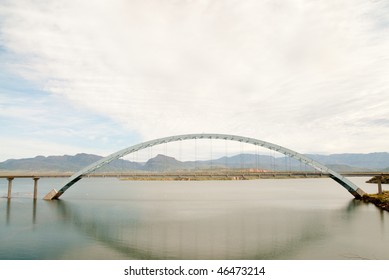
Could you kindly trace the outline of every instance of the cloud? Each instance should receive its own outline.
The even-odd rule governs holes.
[[[80,153],[83,152],[96,153],[102,155],[107,155],[118,149],[134,143],[135,137],[131,132],[123,131],[122,127],[109,119],[98,115],[94,115],[81,109],[75,108],[68,103],[54,96],[47,96],[47,94],[30,94],[12,90],[6,91],[0,90],[0,109],[1,145],[0,162],[9,158],[15,158],[28,157],[36,155],[52,155],[52,151],[56,155]]]
[[[92,153],[97,151],[104,155],[106,151],[102,150],[93,149],[86,147],[81,152],[78,146],[74,145],[69,145],[58,143],[51,141],[47,141],[44,139],[35,139],[33,138],[28,141],[24,138],[7,137],[0,139],[0,147],[17,147],[18,151],[17,154],[22,154],[26,158],[31,158],[40,155],[48,156],[51,155],[61,155],[68,154],[72,155],[83,152],[84,153]],[[2,150],[0,161],[4,161],[8,159],[14,159],[20,157],[15,157],[15,152],[11,149]],[[66,151],[66,153],[63,152]]]
[[[304,152],[387,151],[388,127],[384,121],[388,118],[389,98],[389,30],[386,15],[389,10],[384,1],[307,1],[303,0],[283,1],[123,1],[22,1],[7,1],[2,4],[0,35],[1,42],[14,58],[6,67],[23,78],[33,81],[50,94],[66,100],[81,110],[86,110],[110,119],[126,129],[137,132],[143,140],[183,133],[208,132],[238,134],[274,142]],[[380,127],[378,138],[373,136]]]

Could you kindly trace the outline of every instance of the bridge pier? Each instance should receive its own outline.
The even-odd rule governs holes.
[[[8,182],[8,191],[7,198],[9,199],[11,198],[12,188],[12,182],[14,178],[13,177],[9,177],[7,178]]]
[[[382,194],[382,180],[381,182],[382,177],[381,176],[377,176],[378,190],[378,194]]]
[[[382,194],[383,192],[382,184],[388,184],[389,182],[389,175],[386,175],[382,174],[380,175],[376,175],[372,178],[369,180],[365,182],[368,183],[372,183],[377,184],[378,190],[378,194]]]
[[[10,199],[12,196],[12,184],[15,177],[7,177],[8,182],[8,186],[7,199]],[[37,177],[33,177],[34,183],[33,199],[36,200],[37,198],[38,180],[41,178]]]
[[[33,199],[36,200],[37,198],[37,191],[38,183],[37,183],[40,178],[36,177],[33,178],[34,182],[34,190]]]

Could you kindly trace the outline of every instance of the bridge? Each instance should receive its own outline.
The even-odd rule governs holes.
[[[43,199],[48,200],[57,199],[61,196],[73,185],[84,177],[115,160],[123,157],[124,156],[147,148],[166,143],[197,139],[216,139],[230,141],[235,141],[250,144],[280,153],[297,160],[328,176],[339,184],[355,197],[358,198],[362,197],[365,193],[364,191],[342,175],[320,163],[290,149],[268,142],[257,139],[234,135],[222,134],[190,134],[171,136],[157,139],[140,143],[118,151],[92,164],[73,174],[59,190],[54,189],[47,194]]]
[[[136,172],[132,171],[128,172],[100,172],[83,175],[83,177],[93,177],[102,178],[109,177],[118,178],[122,180],[135,180],[147,181],[167,180],[190,181],[213,180],[240,180],[263,179],[282,179],[305,178],[329,178],[331,174],[325,173],[319,173],[315,171],[259,171],[259,172],[247,170],[233,170],[217,171],[208,171],[204,170],[198,171],[186,171],[164,172]],[[12,184],[14,179],[25,178],[33,179],[33,199],[37,200],[38,182],[39,178],[68,178],[72,176],[71,172],[46,173],[44,172],[6,172],[4,173],[0,173],[0,179],[8,179],[8,191],[7,198],[10,199],[12,195]],[[388,172],[349,172],[340,174],[345,177],[375,177],[389,176]],[[378,184],[379,191],[381,187],[379,183]]]
[[[282,179],[305,178],[329,178],[331,174],[312,171],[261,171],[239,170],[235,170],[221,170],[211,171],[213,170],[189,171],[151,172],[136,172],[132,171],[126,172],[97,172],[83,175],[83,177],[93,177],[102,178],[109,177],[118,178],[122,180],[149,180],[153,181],[162,180],[193,181],[210,180],[240,180],[263,179]],[[37,200],[38,180],[41,178],[70,178],[73,174],[70,172],[26,172],[6,172],[4,173],[0,173],[0,179],[8,179],[8,191],[7,198],[10,199],[12,195],[12,184],[14,179],[27,178],[33,179],[33,199]],[[375,177],[389,176],[389,172],[355,172],[339,173],[345,177]],[[378,182],[378,189],[380,190],[380,185]]]

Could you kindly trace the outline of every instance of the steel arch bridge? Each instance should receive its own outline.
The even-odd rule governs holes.
[[[166,143],[186,140],[201,139],[216,139],[241,142],[251,144],[269,149],[278,152],[295,159],[323,173],[327,173],[334,180],[342,186],[356,198],[362,197],[365,193],[364,191],[349,180],[343,176],[331,169],[318,162],[311,159],[301,154],[287,148],[268,142],[252,138],[234,135],[222,134],[188,134],[165,137],[148,141],[128,147],[112,154],[92,164],[73,174],[58,192],[54,189],[43,198],[47,200],[57,199],[68,189],[77,182],[82,179],[83,176],[92,172],[115,160],[132,153],[154,146]]]

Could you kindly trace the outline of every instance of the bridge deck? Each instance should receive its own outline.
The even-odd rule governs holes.
[[[141,173],[127,172],[93,173],[84,175],[82,177],[114,177],[126,180],[154,180],[152,181],[165,180],[235,180],[260,179],[273,179],[277,178],[281,179],[304,178],[321,178],[330,177],[332,175],[318,172],[249,172],[246,170],[226,170],[222,171],[212,171],[190,172],[186,171],[178,172],[139,172]],[[34,193],[33,198],[37,200],[37,191],[38,185],[37,181],[41,178],[68,178],[72,176],[72,173],[68,172],[56,173],[33,172],[29,173],[19,172],[12,172],[6,173],[0,173],[0,178],[7,179],[8,181],[8,191],[7,198],[10,199],[12,191],[12,181],[17,178],[32,178],[34,182]],[[359,177],[388,176],[389,173],[373,172],[353,172],[349,173],[343,173],[342,176],[353,177]],[[55,196],[58,192],[54,190],[47,195]]]
[[[85,177],[122,177],[135,178],[139,177],[141,178],[174,177],[224,177],[222,176],[235,177],[244,176],[261,178],[276,177],[329,177],[329,174],[317,172],[305,172],[297,171],[285,172],[281,171],[277,172],[260,172],[238,171],[205,171],[197,172],[182,171],[178,172],[108,172],[92,173],[83,176]],[[55,173],[33,172],[29,173],[19,172],[8,172],[6,173],[0,173],[0,178],[65,178],[70,177],[73,173],[69,172]],[[389,173],[377,172],[346,172],[341,174],[342,176],[349,177],[371,177],[379,175],[386,176],[384,175],[389,175]]]

